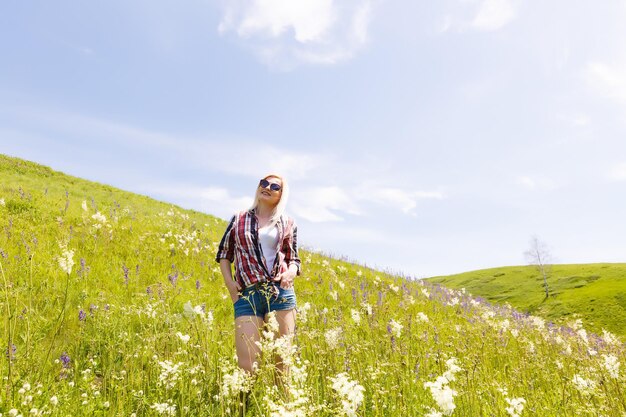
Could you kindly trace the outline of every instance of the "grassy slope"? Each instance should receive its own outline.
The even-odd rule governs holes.
[[[213,256],[226,223],[209,215],[177,207],[110,187],[62,174],[36,164],[0,155],[0,255],[2,278],[0,296],[2,355],[0,359],[0,413],[7,416],[13,407],[25,416],[34,408],[56,415],[158,415],[156,403],[177,406],[175,415],[232,416],[237,399],[222,393],[234,363],[232,307]],[[457,291],[418,282],[406,282],[397,277],[302,250],[303,272],[296,284],[299,303],[297,349],[306,371],[296,386],[307,397],[300,407],[309,407],[305,415],[320,417],[341,415],[342,400],[328,379],[343,373],[364,387],[364,398],[358,407],[358,416],[426,415],[430,407],[437,409],[434,392],[425,386],[451,368],[446,362],[455,358],[461,370],[448,383],[457,393],[455,415],[489,415],[506,417],[507,398],[524,397],[527,402],[523,415],[561,416],[602,415],[621,417],[626,408],[621,391],[626,375],[609,376],[605,362],[607,357],[626,363],[624,345],[557,327],[544,326],[541,320],[521,316],[512,310],[478,302]],[[248,415],[272,416],[267,399],[283,404],[280,394],[273,391],[272,364],[262,361],[253,392],[255,412]],[[70,275],[59,269],[60,242],[66,241],[76,263]],[[183,315],[185,303],[203,307],[214,320]],[[595,383],[591,394],[582,394],[572,383],[579,374]],[[96,210],[107,217],[106,225],[97,229]],[[64,353],[71,359],[65,366],[60,360]]]
[[[603,328],[622,336],[626,336],[626,264],[588,264],[552,265],[548,282],[550,296],[546,300],[543,279],[533,266],[519,266],[495,268],[468,272],[449,276],[435,277],[428,280],[454,288],[464,288],[475,296],[480,296],[497,303],[509,303],[515,308],[556,321],[581,318],[589,329],[599,333]]]

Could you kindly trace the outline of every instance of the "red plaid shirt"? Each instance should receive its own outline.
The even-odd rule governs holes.
[[[240,212],[233,216],[221,240],[216,257],[217,263],[222,259],[228,259],[231,263],[235,261],[235,278],[242,287],[246,287],[256,283],[270,281],[280,273],[284,272],[294,263],[297,267],[297,275],[300,275],[301,265],[297,250],[297,227],[293,219],[282,215],[277,223],[278,231],[278,242],[277,253],[273,266],[266,265],[258,235],[258,220],[254,209]]]

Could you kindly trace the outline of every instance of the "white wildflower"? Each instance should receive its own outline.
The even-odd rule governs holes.
[[[82,208],[85,212],[88,211],[87,202],[86,200],[83,200],[81,206]]]
[[[308,319],[308,313],[311,308],[311,304],[307,301],[303,306],[298,308],[298,320],[304,323],[306,323]]]
[[[5,202],[4,198],[0,198],[0,206],[4,206],[6,205]]]
[[[545,328],[545,323],[544,319],[541,318],[536,316],[530,316],[529,319],[534,326],[539,330],[544,330]]]
[[[157,384],[160,386],[164,386],[168,389],[173,388],[177,383],[180,378],[181,368],[185,363],[180,362],[175,364],[169,360],[161,361],[160,360],[159,364],[161,368],[161,372]]]
[[[430,296],[430,294],[428,290],[424,288],[421,288],[420,291],[422,294],[423,295],[427,298],[431,297]]]
[[[525,405],[526,401],[524,398],[512,398],[514,399],[505,398],[505,400],[509,405],[509,407],[505,408],[508,414],[512,417],[520,417],[521,414],[524,408],[524,403]]]
[[[275,310],[267,314],[265,329],[262,332],[263,338],[267,340],[273,340],[279,332],[279,324],[277,320]]]
[[[617,357],[611,354],[612,355],[602,355],[604,359],[603,367],[608,371],[609,375],[613,378],[618,378],[619,376],[619,372],[620,362],[619,362]]]
[[[620,343],[618,338],[616,336],[609,332],[604,329],[602,329],[603,334],[602,338],[607,344],[611,345],[616,346]]]
[[[482,320],[488,321],[494,317],[495,317],[495,312],[490,310],[489,310],[482,312],[481,317],[484,319]]]
[[[336,301],[338,300],[338,295],[337,291],[333,291],[329,294],[333,300]]]
[[[168,416],[172,416],[176,415],[176,405],[168,402],[164,403],[156,403],[150,406],[150,408],[155,410],[158,414],[162,414]]]
[[[176,335],[182,342],[186,344],[188,343],[190,339],[190,335],[185,335],[180,332],[177,332]]]
[[[364,397],[364,387],[360,385],[355,381],[351,381],[346,373],[341,373],[334,377],[329,377],[332,383],[332,387],[337,393],[341,399],[343,416],[351,417],[355,417],[357,416],[356,412]]]
[[[370,304],[364,302],[362,305],[362,307],[369,317],[370,316],[371,316],[373,312],[372,307]]]
[[[578,318],[580,319],[577,319],[568,323],[571,328],[575,331],[581,329],[582,329],[583,325],[582,323],[582,319]]]
[[[107,220],[106,216],[98,211],[97,213],[91,216],[91,218],[95,220],[95,223],[91,226],[95,229],[101,229],[103,225],[107,225]]]
[[[389,324],[391,332],[395,337],[400,338],[402,333],[403,328],[404,326],[398,322],[393,319],[389,322]]]
[[[457,358],[454,358],[454,357],[447,360],[446,363],[447,368],[446,373],[445,371],[443,375],[449,383],[455,380],[455,373],[459,372],[462,369],[458,366],[457,362]]]
[[[434,382],[426,382],[424,385],[425,388],[429,388],[433,397],[433,398],[444,415],[450,415],[456,407],[454,403],[454,398],[458,392],[448,387],[446,378],[442,377],[438,377]]]
[[[72,274],[71,273],[74,263],[73,257],[74,255],[74,250],[68,250],[65,244],[59,244],[62,254],[57,258],[60,266],[62,270],[68,274]]]
[[[183,309],[183,313],[186,317],[191,319],[196,317],[200,317],[203,318],[205,313],[204,312],[201,305],[196,305],[198,306],[193,307],[191,301],[188,301],[184,304]]]
[[[251,377],[247,372],[238,366],[231,367],[225,366],[222,369],[223,377],[222,375],[221,396],[224,397],[230,397],[234,396],[240,392],[247,392],[251,387]]]
[[[460,301],[458,297],[453,297],[448,304],[450,306],[454,306],[458,305]]]
[[[586,379],[577,374],[573,378],[572,382],[579,391],[584,394],[589,394],[594,391],[596,387],[596,383],[590,379]]]
[[[328,345],[330,349],[334,349],[338,347],[340,339],[341,333],[341,328],[337,327],[337,328],[327,330],[325,333],[325,338]]]
[[[58,403],[59,401],[57,396],[55,395],[50,398],[50,403],[54,406],[58,405]]]
[[[390,283],[389,287],[394,293],[398,293],[399,289],[399,287],[395,285],[391,284]]]
[[[429,388],[434,399],[444,416],[452,414],[456,406],[454,403],[454,398],[457,394],[457,392],[449,387],[449,383],[455,380],[455,373],[459,372],[461,369],[457,364],[457,358],[451,358],[446,361],[447,369],[442,376],[438,377],[434,382],[428,382],[424,383],[424,388]]]
[[[351,314],[352,320],[356,323],[354,324],[359,324],[361,319],[361,317],[359,311],[354,309],[351,309]]]

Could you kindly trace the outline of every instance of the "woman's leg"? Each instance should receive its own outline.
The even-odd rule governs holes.
[[[295,308],[290,310],[276,310],[276,318],[278,322],[279,326],[279,334],[281,337],[287,335],[293,335],[295,331],[296,316],[296,312]]]
[[[279,337],[288,336],[293,336],[295,332],[296,312],[295,308],[290,310],[279,310],[275,311],[277,321],[279,325]],[[289,372],[289,368],[283,363],[282,358],[278,355],[276,355],[275,360],[277,368],[279,372],[283,379],[287,377]]]
[[[255,342],[260,341],[260,330],[264,323],[263,317],[255,316],[240,316],[235,319],[235,327],[236,349],[239,367],[252,374],[254,365],[257,361],[257,356],[261,353],[260,349]]]

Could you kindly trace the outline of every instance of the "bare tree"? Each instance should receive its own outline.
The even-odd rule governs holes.
[[[530,241],[530,248],[524,254],[529,264],[535,266],[543,278],[546,297],[547,299],[549,295],[549,289],[547,279],[550,274],[552,256],[545,242],[541,241],[537,236],[533,236]]]

